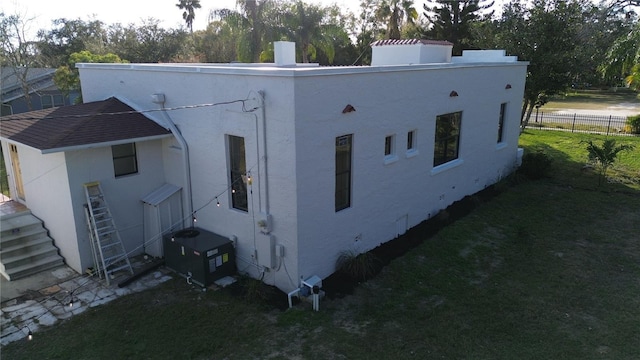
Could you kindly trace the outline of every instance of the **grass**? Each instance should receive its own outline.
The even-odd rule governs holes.
[[[585,135],[548,131],[529,131],[520,138],[526,151],[544,151],[553,158],[552,177],[511,186],[464,218],[448,226],[405,255],[392,261],[377,277],[361,284],[353,295],[338,299],[322,299],[319,312],[311,311],[311,304],[303,303],[288,311],[270,310],[245,296],[237,297],[226,291],[196,291],[178,278],[146,292],[123,297],[101,307],[93,308],[61,324],[36,334],[36,340],[13,343],[2,349],[2,359],[115,359],[120,358],[179,359],[373,359],[640,359],[640,242],[640,184],[640,138],[619,139],[636,145],[636,152],[622,157],[613,176],[617,180],[598,188],[596,173],[581,170],[586,160]]]
[[[609,106],[614,106],[623,103],[630,103],[640,105],[640,100],[637,93],[626,89],[620,89],[616,91],[584,90],[572,91],[552,97],[549,102],[540,108],[540,111],[549,111],[565,109],[603,110]]]

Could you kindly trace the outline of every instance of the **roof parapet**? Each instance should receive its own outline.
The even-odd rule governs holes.
[[[453,44],[447,41],[443,41],[419,39],[402,39],[398,40],[392,39],[380,40],[371,44],[372,50],[372,66],[395,65],[427,64],[438,63],[451,63],[451,52]]]

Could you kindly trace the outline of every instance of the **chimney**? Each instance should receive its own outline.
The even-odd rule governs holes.
[[[276,66],[296,66],[295,51],[295,42],[277,41],[274,44],[274,58]]]

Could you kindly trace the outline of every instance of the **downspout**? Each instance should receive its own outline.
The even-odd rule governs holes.
[[[261,105],[262,134],[262,142],[263,166],[262,176],[261,180],[264,184],[264,210],[265,214],[269,215],[270,208],[269,207],[268,180],[267,163],[268,165],[267,146],[266,121],[265,90],[259,90],[258,93],[260,97]]]
[[[190,164],[190,160],[188,146],[186,141],[179,130],[174,123],[167,112],[165,106],[165,95],[162,93],[152,94],[152,101],[157,104],[161,105],[161,113],[164,117],[168,125],[171,132],[175,137],[182,148],[182,152],[184,168],[185,194],[187,199],[186,203],[187,211],[190,217],[190,227],[194,227],[193,218],[193,203],[191,181]]]

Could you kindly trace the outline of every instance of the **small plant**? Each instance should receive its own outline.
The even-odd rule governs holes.
[[[376,274],[381,269],[381,262],[376,256],[369,252],[359,254],[352,250],[341,252],[337,260],[336,265],[337,271],[342,273],[357,281],[365,281]]]
[[[606,176],[607,170],[616,160],[619,153],[623,151],[629,151],[633,149],[632,145],[625,144],[617,145],[615,139],[605,139],[602,144],[602,146],[595,144],[591,141],[586,141],[589,160],[594,163],[598,170],[599,175],[598,180],[598,185],[601,185]]]
[[[530,179],[535,180],[540,179],[546,176],[551,168],[552,160],[549,156],[542,152],[536,152],[534,153],[529,153],[524,155],[522,159],[522,164],[518,170],[517,173],[521,174],[525,176]]]
[[[627,117],[626,121],[627,129],[628,127],[628,132],[635,134],[640,134],[640,115],[633,115],[635,116],[631,116]]]

